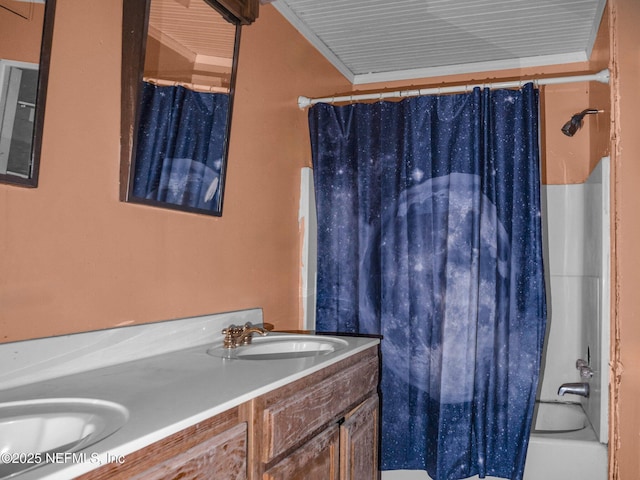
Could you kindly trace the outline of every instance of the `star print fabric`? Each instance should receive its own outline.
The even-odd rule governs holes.
[[[544,275],[542,251],[538,130],[538,92],[530,83],[519,90],[475,90],[467,94],[417,97],[395,102],[335,106],[317,103],[309,112],[318,219],[317,327],[319,331],[381,335],[382,470],[426,470],[434,480],[451,480],[488,475],[517,480],[522,478],[538,381],[546,318]]]

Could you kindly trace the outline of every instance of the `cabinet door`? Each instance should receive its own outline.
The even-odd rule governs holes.
[[[263,480],[312,480],[316,479],[329,480],[339,480],[339,429],[337,425],[332,425],[321,433],[310,440],[264,473]]]
[[[341,480],[374,480],[379,478],[378,461],[378,442],[379,410],[378,396],[374,395],[348,414],[340,428],[340,458]]]

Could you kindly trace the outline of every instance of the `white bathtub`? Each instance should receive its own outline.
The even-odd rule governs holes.
[[[536,419],[535,426],[530,438],[523,480],[607,480],[607,446],[600,443],[583,410],[579,404],[549,403],[536,404]],[[382,472],[382,480],[432,480],[424,471],[395,470]],[[500,480],[495,477],[484,477],[490,480]]]

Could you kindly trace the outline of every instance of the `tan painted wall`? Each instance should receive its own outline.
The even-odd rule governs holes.
[[[21,12],[27,13],[28,18],[24,18],[4,8],[0,8],[0,32],[2,32],[2,42],[0,42],[0,59],[7,59],[35,63],[39,62],[40,41],[42,34],[42,29],[44,13],[44,4],[33,4],[29,5],[22,3],[14,2]]]
[[[124,203],[118,201],[121,4],[116,1],[58,0],[54,34],[39,187],[35,190],[0,184],[0,342],[40,337],[262,306],[267,320],[283,328],[295,328],[299,321],[299,235],[297,223],[300,169],[309,159],[306,113],[296,107],[297,94],[344,87],[348,83],[271,8],[264,8],[255,24],[243,30],[223,217],[219,219]]]
[[[613,87],[614,121],[612,154],[614,171],[613,243],[614,307],[614,329],[612,343],[614,375],[613,408],[612,414],[613,433],[610,445],[613,452],[611,478],[618,480],[632,480],[640,478],[640,297],[640,256],[638,248],[640,241],[640,136],[639,132],[640,92],[640,3],[636,0],[612,0],[612,23],[613,67],[614,78]]]

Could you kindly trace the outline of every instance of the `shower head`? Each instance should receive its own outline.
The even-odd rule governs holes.
[[[564,124],[562,128],[562,132],[567,136],[572,137],[582,126],[582,122],[585,115],[589,114],[593,114],[600,113],[602,110],[592,109],[586,109],[572,116],[570,120]]]

